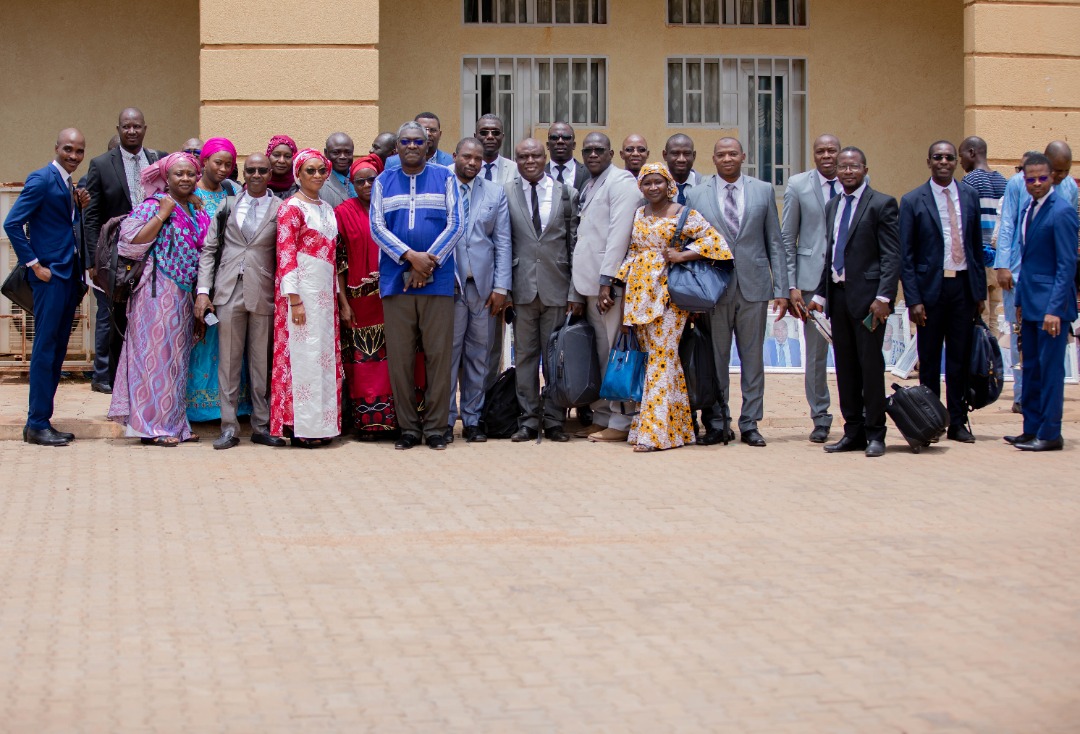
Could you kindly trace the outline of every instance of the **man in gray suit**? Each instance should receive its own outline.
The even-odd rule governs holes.
[[[228,449],[239,444],[239,425],[236,417],[243,359],[246,347],[253,410],[251,418],[252,442],[269,446],[285,446],[284,439],[269,434],[269,365],[272,347],[276,261],[277,213],[282,201],[267,190],[270,174],[270,161],[258,152],[246,157],[244,165],[246,189],[232,206],[221,239],[215,225],[210,227],[200,258],[195,307],[196,318],[203,322],[209,310],[219,319],[219,355],[218,372],[221,401],[221,436],[213,443],[214,449]]]
[[[608,358],[621,326],[621,294],[615,277],[628,250],[635,212],[642,197],[633,174],[612,165],[614,152],[607,136],[601,133],[591,133],[585,138],[582,152],[585,165],[591,176],[579,195],[580,222],[573,263],[574,286],[577,292],[586,297],[586,315],[595,332],[601,375],[605,373]],[[595,441],[626,441],[632,417],[621,412],[620,403],[602,400],[592,403],[593,423],[579,433]]]
[[[320,191],[320,198],[332,207],[336,207],[348,199],[355,198],[356,192],[349,175],[354,153],[354,143],[350,136],[343,132],[337,132],[328,137],[325,144],[324,153],[331,162],[332,170],[330,174],[326,179]]]
[[[501,318],[507,304],[507,295],[511,286],[511,249],[509,212],[506,194],[501,186],[478,177],[482,162],[483,147],[479,140],[469,137],[459,141],[454,154],[454,168],[463,205],[465,234],[457,246],[455,260],[458,290],[454,300],[454,335],[451,366],[451,400],[447,441],[451,441],[458,414],[457,388],[459,375],[461,379],[461,415],[465,442],[482,442],[488,440],[479,425],[483,407],[491,341],[494,337],[496,320]]]
[[[512,281],[515,312],[514,341],[516,364],[517,397],[523,413],[519,428],[510,438],[516,443],[537,438],[542,423],[547,439],[562,442],[570,440],[563,428],[565,411],[552,404],[544,404],[544,416],[540,415],[539,367],[541,354],[552,332],[558,329],[567,314],[581,315],[585,299],[576,292],[572,283],[571,267],[577,232],[577,215],[572,187],[557,182],[544,172],[545,156],[543,145],[537,139],[529,138],[519,143],[515,149],[519,175],[504,186],[510,213],[512,249]]]
[[[806,299],[811,298],[819,283],[825,262],[828,238],[826,233],[825,204],[842,189],[837,179],[837,163],[841,145],[837,136],[824,133],[815,140],[813,148],[815,169],[790,177],[784,196],[782,235],[786,255],[790,305],[792,313],[801,318],[807,318]],[[827,374],[828,342],[811,323],[804,330],[806,347],[805,392],[814,426],[808,440],[815,443],[825,443],[828,438],[832,422]]]
[[[741,360],[742,408],[739,421],[742,442],[759,448],[767,444],[758,430],[758,422],[763,418],[764,372],[763,347],[769,300],[773,298],[782,318],[788,310],[787,268],[773,186],[765,181],[743,175],[741,170],[746,157],[740,142],[733,138],[721,138],[714,147],[713,161],[718,173],[687,193],[687,204],[702,214],[722,235],[734,254],[734,277],[711,315],[711,327],[719,386],[725,402],[729,393],[729,364],[733,335]]]

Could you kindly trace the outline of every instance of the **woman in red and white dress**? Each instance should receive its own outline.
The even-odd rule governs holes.
[[[294,445],[310,448],[329,444],[341,431],[340,403],[343,373],[338,332],[336,258],[338,230],[333,207],[319,199],[319,192],[331,168],[330,162],[318,150],[304,149],[294,157],[292,170],[300,189],[282,205],[278,214],[276,293],[274,333],[274,355],[271,382],[271,434],[291,437]]]

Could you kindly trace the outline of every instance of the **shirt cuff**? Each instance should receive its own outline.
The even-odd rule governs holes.
[[[496,287],[497,288],[493,288],[493,292],[497,294],[504,295],[504,296],[508,294],[508,289],[504,288],[500,288]]]
[[[209,295],[211,289],[203,287],[199,287],[198,289],[197,287],[197,295]]]
[[[601,275],[599,277],[599,286],[611,286],[615,283],[615,278],[611,276]]]
[[[811,302],[818,304],[820,306],[825,306],[826,302],[825,298],[819,295],[814,295]]]
[[[885,297],[881,296],[876,296],[876,300],[881,302],[887,304],[889,303],[889,299]]]
[[[25,264],[28,269],[39,263],[39,260],[40,259],[36,258]]]

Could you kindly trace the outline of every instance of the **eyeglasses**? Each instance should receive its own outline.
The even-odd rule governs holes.
[[[648,149],[644,146],[628,146],[621,149],[627,153],[647,153]]]
[[[499,137],[503,136],[503,132],[500,130],[483,129],[476,132],[478,137]]]
[[[855,172],[863,170],[865,166],[861,164],[845,164],[837,166],[837,171],[848,171]]]
[[[940,162],[941,161],[945,161],[952,162],[957,160],[957,156],[952,154],[948,154],[938,153],[931,156],[932,160]]]
[[[1037,182],[1040,183],[1044,183],[1050,180],[1050,176],[1046,175],[1034,177],[1027,177],[1024,179],[1027,184],[1033,184]]]
[[[428,142],[424,139],[418,138],[402,138],[398,140],[398,144],[404,147],[423,147]]]
[[[310,176],[326,176],[328,173],[328,169],[325,167],[314,168],[310,167],[306,167],[302,169],[304,173]]]
[[[601,147],[589,147],[581,149],[584,156],[595,155],[602,155],[608,151],[608,149]]]
[[[193,148],[189,149],[183,149],[182,152],[187,153],[196,157],[200,156],[202,151],[198,148]],[[1018,169],[1019,171],[1019,166]]]
[[[353,182],[355,186],[360,186],[366,184],[371,185],[376,180],[377,176],[373,176],[369,177],[362,177],[354,178]]]
[[[270,172],[270,167],[245,167],[244,171],[246,175],[259,174],[264,175]]]
[[[574,140],[574,135],[570,134],[548,134],[548,140],[552,142],[565,141],[570,141]]]

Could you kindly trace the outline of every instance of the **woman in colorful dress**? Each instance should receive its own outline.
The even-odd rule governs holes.
[[[371,236],[369,214],[370,197],[374,180],[384,168],[381,158],[374,153],[355,160],[350,171],[350,178],[356,190],[356,196],[340,204],[335,210],[340,240],[337,257],[339,285],[338,300],[341,323],[341,350],[345,376],[345,398],[343,404],[347,426],[354,429],[359,440],[373,441],[397,436],[397,425],[387,362],[382,303],[379,292],[379,247]]]
[[[690,210],[682,233],[688,244],[682,251],[673,248],[677,221],[683,207],[675,202],[677,187],[666,165],[651,162],[642,168],[638,177],[639,187],[647,203],[636,211],[630,246],[617,277],[627,283],[622,318],[623,328],[632,327],[643,351],[648,352],[644,391],[638,415],[634,417],[628,439],[640,453],[695,443],[689,400],[678,348],[689,314],[670,303],[667,287],[668,264],[700,259],[731,260],[733,255],[719,233],[695,210]]]
[[[196,343],[192,351],[187,389],[187,401],[188,419],[193,422],[200,422],[220,419],[218,372],[218,328],[216,324],[206,327],[204,337]],[[211,226],[219,227],[224,223],[218,215],[227,216],[226,205],[228,197],[236,197],[241,191],[240,186],[229,178],[235,168],[236,154],[235,147],[228,139],[219,137],[206,140],[200,154],[203,171],[195,193],[203,202],[205,210],[211,220]],[[241,380],[237,415],[251,415],[250,388],[245,378]]]
[[[211,220],[194,191],[202,168],[192,156],[183,152],[169,155],[142,170],[142,184],[149,197],[121,224],[119,254],[131,258],[142,258],[152,246],[141,280],[128,303],[128,327],[120,358],[108,417],[126,426],[127,436],[140,437],[145,444],[172,447],[193,437],[186,413],[185,391],[195,324],[192,293],[197,277],[199,256]]]
[[[267,146],[266,154],[271,162],[271,176],[268,187],[275,195],[284,200],[295,193],[298,189],[293,173],[293,160],[298,151],[297,145],[293,139],[286,135],[278,135],[271,138]]]
[[[271,384],[271,434],[278,436],[290,436],[294,445],[312,448],[329,444],[341,431],[340,405],[342,381],[342,369],[338,331],[336,262],[338,231],[334,210],[319,198],[319,192],[331,169],[330,161],[315,149],[304,149],[295,156],[292,170],[300,189],[279,208],[278,219],[276,294],[274,332],[274,353]]]

